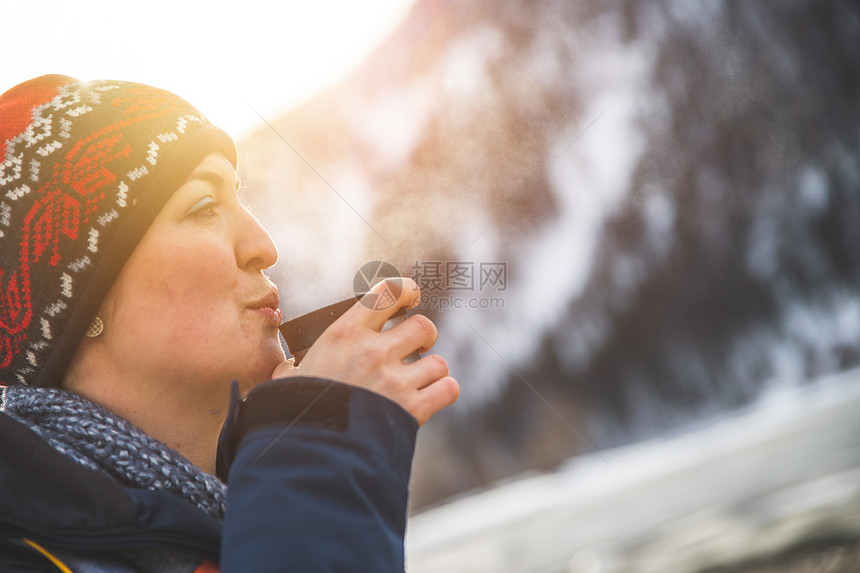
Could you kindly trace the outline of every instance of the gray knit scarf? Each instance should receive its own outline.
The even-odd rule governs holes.
[[[124,485],[154,491],[166,491],[180,496],[215,518],[223,519],[227,486],[215,477],[199,469],[177,452],[140,430],[124,419],[74,393],[58,389],[12,386],[4,390],[0,404],[0,409],[31,428],[53,447],[85,467],[103,471]]]

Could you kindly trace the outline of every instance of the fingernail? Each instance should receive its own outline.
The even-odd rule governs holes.
[[[413,303],[411,308],[416,308],[419,306],[421,299],[420,294],[415,300]]]

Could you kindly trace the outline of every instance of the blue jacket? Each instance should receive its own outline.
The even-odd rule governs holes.
[[[417,426],[415,419],[396,404],[372,392],[323,379],[299,377],[262,383],[242,402],[234,385],[230,408],[219,444],[218,474],[228,482],[227,509],[223,524],[174,494],[123,487],[102,472],[84,468],[51,447],[27,427],[5,415],[0,415],[0,571],[72,571],[76,573],[160,571],[182,573],[224,572],[402,572],[409,476]]]

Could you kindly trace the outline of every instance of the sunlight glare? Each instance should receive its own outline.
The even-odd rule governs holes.
[[[0,72],[0,92],[37,75],[59,73],[81,79],[114,78],[145,83],[170,90],[190,101],[217,124],[238,138],[261,123],[257,111],[267,120],[341,80],[377,46],[407,14],[413,0],[377,0],[368,4],[336,0],[270,2],[247,0],[231,4],[155,1],[142,5],[93,0],[71,3],[0,1],[0,32],[7,46],[26,46],[27,58],[8,58]]]

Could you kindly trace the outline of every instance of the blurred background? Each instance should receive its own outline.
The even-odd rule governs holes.
[[[2,36],[21,53],[0,74],[0,90],[41,73],[131,79],[173,89],[238,137],[245,198],[279,244],[281,259],[273,271],[288,319],[351,295],[356,271],[369,261],[386,261],[424,286],[420,311],[434,319],[441,333],[434,351],[446,357],[461,386],[461,400],[422,428],[416,458],[407,546],[409,571],[552,573],[860,571],[860,74],[860,6],[855,2],[788,1],[775,4],[722,2],[394,0],[369,6],[321,2],[317,10],[297,3],[178,6],[154,4],[142,13],[118,15],[107,5],[0,4]]]

